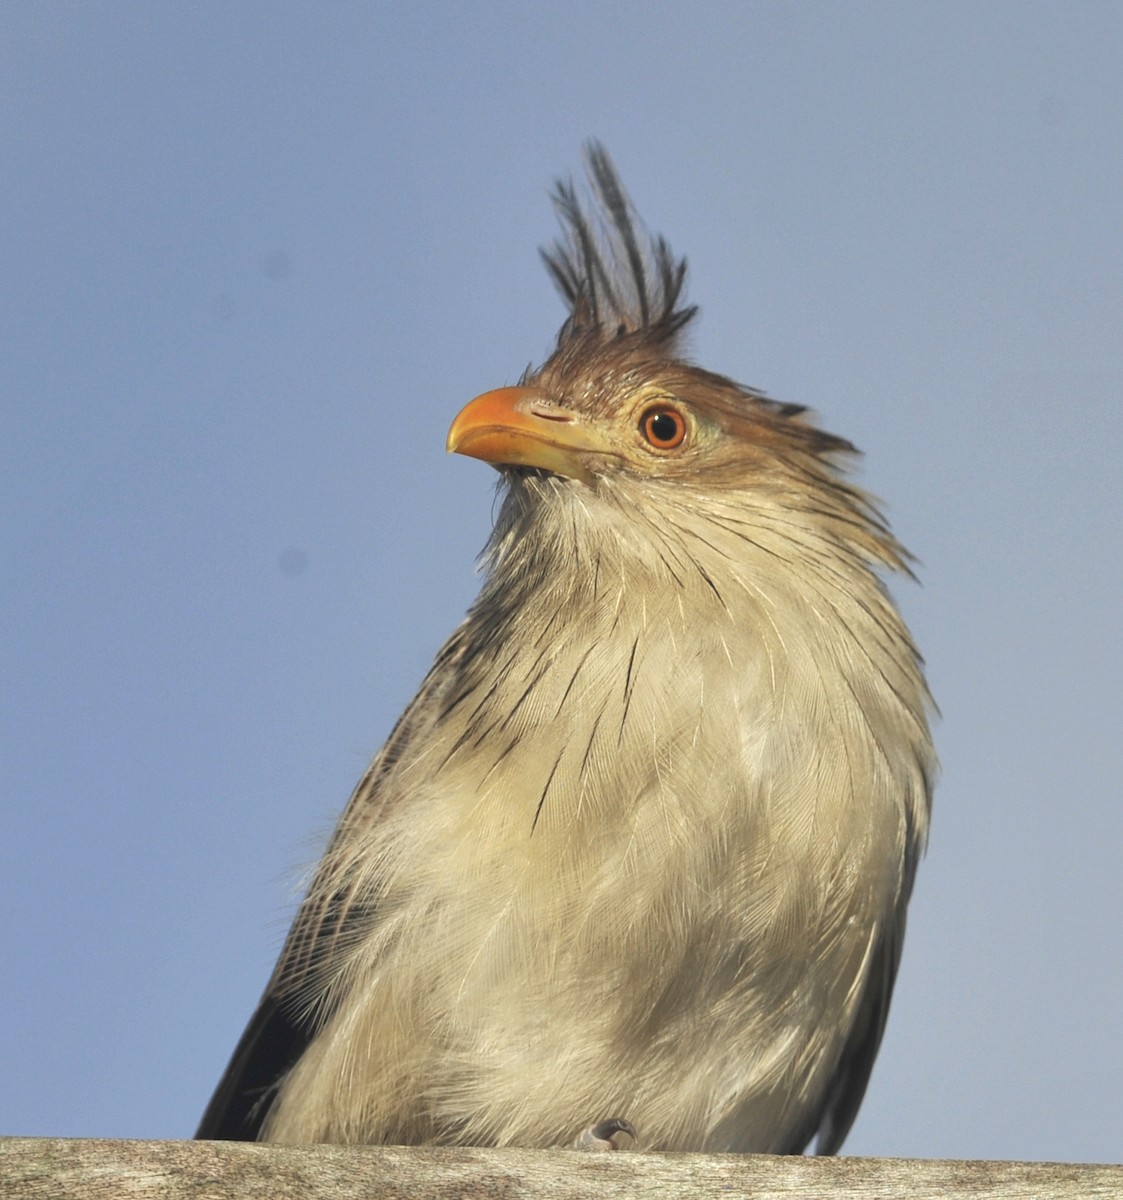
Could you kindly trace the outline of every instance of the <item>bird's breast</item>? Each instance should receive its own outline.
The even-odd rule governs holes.
[[[767,1149],[796,1104],[814,1103],[834,1063],[873,943],[903,885],[908,775],[919,776],[907,733],[892,741],[892,688],[871,676],[857,688],[845,629],[817,629],[814,612],[732,600],[703,580],[689,596],[610,591],[563,620],[555,603],[527,604],[477,634],[490,653],[462,656],[433,700],[433,716],[400,754],[381,784],[398,802],[350,848],[372,918],[333,980],[340,1009],[291,1085],[295,1095],[321,1069],[334,1078],[367,1078],[355,1065],[356,1045],[369,1047],[379,1078],[395,1080],[395,1095],[441,1097],[425,1118],[435,1139],[553,1144],[577,1121],[623,1112],[660,1146]],[[752,1129],[752,1144],[706,1138],[737,1112],[736,1129]],[[384,1129],[409,1127],[407,1107],[378,1119]]]

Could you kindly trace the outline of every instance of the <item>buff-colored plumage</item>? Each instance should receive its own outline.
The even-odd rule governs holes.
[[[590,148],[595,216],[563,185],[556,196],[569,239],[546,257],[571,311],[553,357],[518,388],[480,398],[456,420],[449,444],[501,467],[505,491],[479,597],[351,799],[299,914],[276,973],[199,1130],[201,1136],[307,1141],[562,1145],[602,1118],[625,1117],[650,1149],[798,1152],[817,1134],[820,1151],[837,1150],[860,1103],[889,1004],[915,865],[926,835],[934,761],[926,718],[929,703],[916,651],[878,576],[905,558],[870,501],[839,474],[849,445],[814,428],[800,412],[683,362],[675,343],[693,311],[680,306],[683,265],[641,233],[603,150]]]

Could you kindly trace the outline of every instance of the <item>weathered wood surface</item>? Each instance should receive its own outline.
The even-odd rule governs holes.
[[[645,1197],[685,1199],[745,1195],[757,1200],[791,1200],[796,1197],[836,1200],[880,1200],[903,1196],[915,1200],[965,1200],[1123,1197],[1123,1166],[973,1161],[664,1154],[399,1147],[282,1146],[238,1143],[10,1138],[0,1140],[0,1196],[20,1200],[314,1200],[535,1200],[619,1200]]]

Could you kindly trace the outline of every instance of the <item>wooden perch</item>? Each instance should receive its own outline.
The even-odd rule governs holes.
[[[476,1148],[300,1146],[215,1142],[0,1138],[0,1196],[29,1200],[288,1200],[588,1200],[635,1200],[638,1196],[683,1200],[744,1195],[757,1200],[791,1200],[796,1197],[836,1200],[874,1200],[888,1196],[924,1200],[976,1200],[1123,1197],[1123,1166],[1013,1162],[583,1152]]]

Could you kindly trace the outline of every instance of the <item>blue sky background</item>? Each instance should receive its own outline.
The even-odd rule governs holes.
[[[356,780],[478,587],[473,564],[491,523],[493,472],[443,452],[449,419],[476,392],[510,382],[549,349],[562,313],[535,252],[556,230],[546,191],[591,134],[604,139],[647,222],[690,258],[698,360],[786,400],[805,402],[866,451],[862,475],[921,562],[922,585],[895,588],[931,668],[944,770],[888,1034],[848,1153],[1111,1161],[1120,1157],[1123,963],[1123,637],[1119,634],[1123,551],[1123,9],[1113,3],[315,4],[11,3],[0,12],[0,639],[0,1077],[0,1134],[188,1137],[273,965],[302,877]]]

